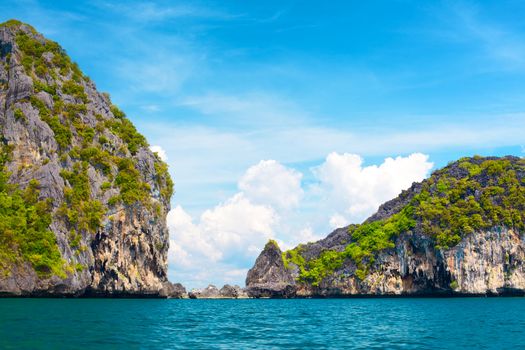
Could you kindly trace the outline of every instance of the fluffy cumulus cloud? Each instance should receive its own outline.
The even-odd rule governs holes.
[[[241,270],[245,275],[247,268],[259,253],[262,246],[271,238],[276,238],[276,229],[280,227],[282,213],[298,205],[303,192],[301,185],[301,174],[294,170],[288,168],[273,160],[267,160],[259,163],[249,168],[238,183],[239,191],[222,203],[203,212],[196,221],[179,205],[168,214],[168,225],[170,230],[171,244],[169,257],[170,265],[184,274],[189,272],[193,265],[206,266],[209,271],[193,271],[184,277],[196,284],[216,279],[233,279],[238,282]],[[217,274],[209,274],[213,269]]]
[[[282,209],[290,209],[297,206],[303,194],[301,184],[302,174],[292,169],[287,168],[274,160],[261,161],[256,165],[249,168],[239,182],[239,188],[252,202],[265,204]]]
[[[169,160],[165,151],[162,147],[157,145],[152,145],[154,146],[150,146],[150,150],[155,153],[159,156],[161,160],[165,161]]]
[[[330,217],[330,225],[335,228],[351,222],[360,222],[375,211],[382,203],[397,196],[403,189],[407,189],[414,181],[420,181],[426,177],[433,166],[428,160],[428,156],[420,153],[415,153],[406,157],[388,158],[380,165],[364,166],[362,158],[358,155],[345,153],[344,154],[332,153],[326,157],[326,161],[314,170],[316,176],[319,180],[319,185],[314,189],[320,193],[328,208],[337,211]]]
[[[204,285],[209,282],[242,284],[247,270],[269,238],[276,239],[283,249],[288,249],[301,242],[315,241],[326,235],[328,230],[343,226],[351,222],[358,222],[374,212],[381,203],[396,196],[402,190],[407,188],[415,181],[419,181],[427,176],[432,166],[426,155],[417,153],[406,157],[388,158],[380,165],[364,166],[362,159],[359,155],[330,153],[322,164],[312,169],[316,184],[305,187],[302,183],[303,174],[274,160],[264,160],[248,168],[238,181],[238,192],[214,207],[206,210],[198,218],[192,218],[181,206],[177,206],[167,215],[170,232],[170,249],[169,256],[171,279],[185,282],[191,287]],[[312,226],[309,222],[308,214],[302,211],[304,207],[313,208],[325,223]]]
[[[168,220],[172,240],[176,243],[176,247],[185,250],[187,259],[204,259],[214,263],[220,262],[245,263],[258,252],[258,248],[270,238],[274,238],[274,229],[279,219],[274,209],[268,206],[252,204],[242,193],[239,193],[212,209],[206,210],[195,223],[190,216],[182,207],[178,206],[169,213]],[[174,256],[178,252],[173,251]],[[171,261],[176,262],[176,258]]]

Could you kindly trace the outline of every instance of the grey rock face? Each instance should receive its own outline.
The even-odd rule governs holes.
[[[161,188],[168,175],[158,170],[162,163],[149,149],[146,144],[139,144],[137,151],[130,151],[130,141],[124,133],[120,133],[110,126],[119,120],[112,111],[113,107],[107,96],[98,92],[94,84],[84,76],[74,81],[73,72],[51,66],[54,56],[53,52],[43,52],[42,59],[48,67],[44,75],[27,71],[22,61],[24,55],[17,43],[17,36],[21,33],[41,43],[47,43],[46,39],[26,25],[0,26],[0,123],[3,143],[13,147],[11,160],[6,164],[11,175],[9,181],[23,189],[33,178],[39,181],[41,199],[51,198],[53,205],[53,221],[50,227],[56,237],[58,248],[67,268],[67,277],[38,277],[29,263],[13,266],[5,273],[0,273],[0,295],[72,295],[115,296],[123,295],[158,296],[167,281],[167,255],[169,238],[166,223],[166,215],[170,208],[170,199]],[[75,228],[59,211],[65,200],[65,194],[74,186],[62,176],[62,171],[70,171],[83,161],[86,166],[90,200],[99,202],[104,209],[100,226],[91,232],[85,229]],[[118,165],[118,159],[129,159],[138,173],[138,180],[147,192],[143,200],[126,203],[122,200],[110,202],[122,193],[115,179],[121,170]],[[61,148],[57,141],[57,136],[34,103],[40,101],[49,111],[51,118],[57,113],[59,122],[71,132],[70,144]],[[104,170],[94,162],[84,160],[74,153],[87,147],[107,151],[106,161],[110,162],[109,169]],[[73,121],[67,119],[62,112],[54,112],[62,106],[72,106],[77,109]],[[72,82],[85,93],[85,97],[71,96],[64,85]],[[36,84],[55,88],[54,97],[44,91],[37,91]],[[86,128],[94,131],[91,142],[86,134]],[[180,293],[180,288],[175,287],[168,295]],[[23,114],[22,120],[15,115],[15,110]],[[102,188],[108,184],[110,188]]]
[[[161,290],[160,295],[162,297],[177,299],[187,298],[188,296],[186,290],[186,289],[182,284],[178,283],[176,283],[166,282],[163,289]]]
[[[267,255],[267,248],[262,252],[247,279],[247,290],[249,295],[255,297],[310,297],[314,296],[333,297],[359,295],[448,295],[459,294],[478,295],[525,294],[525,238],[514,231],[506,228],[496,228],[489,231],[472,233],[453,248],[444,250],[436,249],[430,237],[415,233],[402,234],[395,241],[395,248],[385,250],[379,253],[366,278],[362,281],[354,275],[357,267],[352,261],[347,260],[343,266],[315,287],[311,285],[297,282],[298,272],[295,268],[287,269],[281,264],[269,261],[269,257],[277,259],[276,254]],[[282,291],[294,291],[293,295]],[[270,263],[261,264],[259,259]],[[318,248],[312,244],[313,250]],[[273,268],[263,268],[269,265]]]
[[[246,283],[248,294],[254,297],[332,297],[366,295],[525,295],[525,236],[522,223],[524,203],[523,198],[525,179],[525,161],[520,158],[509,156],[503,158],[489,157],[473,157],[450,164],[422,183],[416,183],[396,198],[383,204],[365,223],[388,219],[409,205],[415,210],[421,210],[419,194],[429,197],[444,199],[456,211],[456,203],[464,204],[463,193],[455,188],[450,192],[459,197],[456,201],[449,200],[446,193],[429,184],[438,184],[444,178],[452,182],[467,183],[464,196],[476,205],[494,210],[494,203],[511,203],[515,220],[504,220],[485,217],[482,225],[459,229],[455,228],[459,239],[447,248],[447,244],[439,245],[437,240],[442,232],[425,230],[422,216],[410,216],[414,221],[413,226],[392,235],[390,239],[393,247],[367,251],[363,258],[359,258],[360,266],[348,255],[340,254],[351,243],[358,244],[350,232],[356,232],[356,226],[349,226],[335,230],[325,238],[314,243],[302,244],[293,252],[302,258],[288,256],[288,263],[286,267],[276,243],[268,243],[247,275]],[[337,261],[328,269],[320,258],[325,251],[330,251]],[[302,268],[308,270],[313,259],[317,265],[317,274],[303,274],[300,279],[300,268],[293,261],[302,264]],[[434,212],[432,226],[450,213],[442,207]],[[506,189],[495,185],[503,183],[506,178],[515,185]],[[480,195],[485,191],[500,193],[488,200]],[[470,211],[458,211],[466,220],[476,216]],[[481,170],[482,166],[499,166],[501,170]],[[442,223],[441,230],[451,230],[450,226]],[[499,206],[498,210],[503,212],[509,208]],[[377,231],[367,237],[376,238]],[[435,208],[423,200],[424,205]],[[453,220],[463,220],[461,216]],[[477,211],[484,214],[484,209]]]
[[[282,252],[275,241],[269,241],[257,259],[253,268],[248,271],[246,282],[246,291],[248,296],[256,298],[267,297],[281,297],[286,298],[295,296],[296,288],[294,279],[290,271],[284,265],[282,257]]]
[[[187,294],[190,299],[241,299],[248,298],[248,296],[244,290],[240,287],[236,285],[232,286],[227,284],[223,286],[220,290],[215,286],[210,284],[207,288],[201,289],[194,289]]]
[[[210,284],[205,288],[201,290],[202,289],[194,289],[188,293],[190,299],[215,299],[220,298],[220,294],[219,289],[215,286]]]
[[[219,294],[222,298],[238,299],[243,298],[247,298],[248,296],[246,292],[240,287],[237,285],[232,286],[228,284],[226,284],[220,289]]]

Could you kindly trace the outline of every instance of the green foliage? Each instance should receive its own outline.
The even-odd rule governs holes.
[[[30,75],[34,73],[38,76],[43,78],[47,73],[56,78],[55,68],[64,76],[70,75],[75,82],[80,82],[84,77],[80,71],[77,64],[71,61],[64,50],[55,42],[37,37],[36,31],[30,26],[32,34],[28,34],[19,30],[16,37],[16,43],[22,54],[21,61],[27,74]],[[49,52],[53,54],[51,62],[51,65],[43,59],[44,52]],[[20,26],[20,24],[13,24],[13,26]]]
[[[149,203],[150,186],[146,183],[142,181],[140,173],[136,168],[134,163],[131,159],[125,158],[120,158],[118,161],[118,173],[115,179],[115,183],[118,187],[120,191],[118,199],[123,201],[127,205],[131,205],[140,202],[145,204]]]
[[[10,28],[14,27],[18,27],[24,24],[24,23],[18,20],[14,19],[10,19],[2,23],[0,23],[0,27],[6,27]]]
[[[79,132],[80,135],[83,139],[83,146],[85,147],[93,142],[93,140],[95,136],[95,131],[93,128],[89,127],[85,127],[80,131]]]
[[[342,266],[345,258],[345,255],[339,252],[332,250],[323,250],[319,256],[315,259],[310,260],[307,264],[307,268],[302,270],[300,274],[300,280],[305,281],[311,282],[312,286],[318,286],[321,281],[327,276],[337,269]]]
[[[23,191],[16,186],[8,183],[9,175],[5,166],[9,150],[5,145],[1,149],[0,196],[0,272],[8,276],[10,266],[21,263],[25,261],[30,263],[39,277],[49,277],[53,275],[65,278],[64,262],[58,249],[55,235],[49,229],[51,222],[51,200],[39,200],[39,182],[33,179]]]
[[[69,236],[69,244],[71,248],[75,249],[80,247],[80,244],[82,236],[81,234],[74,230],[71,230]]]
[[[156,172],[156,181],[160,189],[160,193],[162,197],[166,200],[170,200],[173,193],[173,189],[174,185],[168,171],[168,165],[164,162],[159,159],[156,160],[154,164]]]
[[[302,256],[303,245],[282,254],[286,267],[291,268],[291,263],[299,268],[299,280],[317,286],[326,277],[342,266],[346,259],[352,260],[356,266],[355,276],[362,280],[366,277],[377,252],[394,247],[394,239],[401,233],[417,229],[434,238],[438,249],[446,249],[459,243],[464,236],[479,231],[503,226],[525,233],[525,160],[489,159],[475,157],[462,159],[434,173],[432,177],[422,183],[421,191],[414,195],[408,204],[397,213],[384,220],[365,223],[361,225],[353,225],[349,228],[350,240],[343,251],[325,250],[317,257],[307,260]]]
[[[100,135],[102,136],[99,136],[98,140],[101,145],[104,145],[109,143],[109,141],[104,135]]]
[[[115,197],[111,197],[108,201],[108,205],[111,206],[115,206],[119,201],[119,196],[113,196]]]
[[[87,169],[88,165],[87,162],[78,162],[74,164],[72,171],[63,170],[60,174],[67,181],[69,185],[64,191],[65,202],[60,207],[57,214],[66,219],[70,227],[77,231],[82,231],[95,232],[101,226],[101,222],[106,210],[100,201],[91,199],[91,191]]]
[[[52,96],[56,96],[56,86],[54,85],[46,85],[48,84],[42,82],[38,79],[34,79],[33,81],[35,92],[37,93],[41,91],[43,91],[50,94]]]
[[[61,149],[66,149],[71,143],[72,134],[69,128],[63,125],[60,120],[56,115],[55,117],[43,119],[50,127],[53,131],[55,135],[55,139]]]
[[[82,122],[81,118],[81,114],[83,114],[87,113],[87,109],[86,105],[82,104],[65,104],[59,112],[63,113],[65,117],[69,120],[76,121],[79,123],[82,123],[82,127],[85,127]]]
[[[360,278],[363,279],[369,269],[369,265],[373,262],[374,253],[385,249],[394,247],[393,239],[401,233],[410,231],[417,225],[413,215],[414,208],[411,206],[407,206],[398,213],[385,220],[362,224],[363,225],[352,225],[349,230],[351,237],[351,243],[348,244],[343,251],[325,250],[316,258],[306,261],[301,255],[302,245],[292,250],[285,253],[285,267],[292,263],[299,267],[299,280],[305,282],[309,282],[314,286],[318,286],[321,281],[326,277],[342,266],[346,259],[351,259],[356,265],[358,269],[355,274]]]
[[[138,132],[133,124],[126,118],[122,115],[121,119],[109,120],[105,122],[106,126],[115,134],[123,140],[127,145],[128,150],[135,155],[139,148],[148,146],[146,139]]]
[[[109,175],[111,171],[112,161],[112,156],[106,151],[96,147],[89,147],[81,149],[75,147],[69,152],[71,159],[79,159],[83,161],[87,162],[97,169],[100,169],[105,175]]]
[[[459,288],[459,286],[458,282],[454,280],[454,281],[451,282],[450,285],[449,285],[452,290],[455,290]]]
[[[51,113],[44,103],[41,100],[34,96],[31,96],[30,99],[32,106],[39,110],[39,114],[41,119],[49,125],[55,136],[55,139],[59,146],[62,150],[66,149],[71,143],[72,135],[70,128],[66,125],[61,122],[58,116],[51,117]]]
[[[126,117],[125,113],[121,110],[115,105],[111,105],[110,110],[114,116],[114,117],[118,119],[122,119]]]
[[[160,204],[159,203],[155,203],[154,207],[154,211],[157,217],[160,217],[162,213],[162,208]]]
[[[17,108],[14,110],[14,114],[15,120],[20,121],[26,121],[27,119],[27,118],[21,109]]]
[[[423,232],[435,238],[438,248],[447,248],[456,245],[466,235],[484,229],[489,229],[496,226],[504,226],[521,231],[525,231],[525,189],[520,182],[523,177],[525,166],[517,162],[512,162],[507,159],[492,159],[486,160],[473,158],[459,161],[458,167],[466,170],[466,174],[462,176],[452,176],[449,168],[442,169],[434,174],[433,178],[439,178],[439,181],[424,181],[421,193],[414,197],[413,205],[417,207],[415,218],[421,223]],[[443,183],[447,184],[446,190],[439,186]],[[518,173],[522,174],[520,179]]]
[[[81,100],[85,103],[86,103],[88,102],[88,98],[83,86],[77,83],[73,80],[69,80],[69,81],[64,82],[62,86],[62,92],[69,95]]]

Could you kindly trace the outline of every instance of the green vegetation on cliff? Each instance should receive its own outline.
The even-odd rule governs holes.
[[[95,233],[97,229],[101,226],[101,222],[106,210],[100,201],[91,199],[91,193],[89,183],[89,178],[87,172],[87,162],[78,162],[74,164],[72,171],[63,170],[60,175],[68,182],[70,187],[66,187],[64,194],[65,200],[58,210],[58,214],[64,216],[72,229],[73,228],[78,232],[85,231]]]
[[[14,19],[0,24],[2,36],[0,62],[7,72],[16,69],[16,74],[10,74],[0,82],[0,94],[14,97],[5,103],[6,113],[0,131],[2,137],[0,171],[0,274],[9,274],[29,263],[41,278],[56,276],[63,277],[85,268],[78,262],[87,260],[84,253],[89,247],[95,234],[110,228],[118,220],[132,220],[138,212],[149,220],[147,225],[164,216],[173,191],[173,183],[169,175],[167,164],[148,150],[148,143],[122,111],[112,103],[108,95],[97,92],[95,86],[57,43],[46,39],[30,26]],[[132,206],[134,211],[116,219],[115,212],[122,212]],[[42,180],[42,186],[38,181],[29,179],[37,177]],[[52,198],[42,199],[40,193]],[[165,226],[156,224],[159,231]]]
[[[84,87],[88,79],[70,59],[62,48],[55,42],[39,37],[33,28],[14,19],[1,24],[8,27],[19,28],[26,25],[31,33],[18,30],[16,37],[16,43],[21,53],[23,65],[27,74],[32,77],[35,92],[43,91],[51,95],[54,107],[49,108],[43,100],[34,95],[30,96],[28,100],[34,108],[38,110],[41,119],[49,125],[61,152],[68,152],[73,161],[85,161],[115,179],[115,185],[120,191],[119,196],[112,199],[110,205],[121,201],[128,205],[138,202],[148,204],[150,187],[141,178],[134,168],[134,164],[128,162],[122,151],[128,150],[131,155],[136,155],[140,149],[148,146],[146,139],[138,131],[123,111],[111,103],[110,97],[106,93],[114,119],[105,119],[97,114],[96,131],[99,135],[97,144],[93,144],[95,137],[95,129],[86,125],[82,118],[82,114],[88,113],[87,106],[89,99]],[[168,172],[167,165],[157,157],[154,165],[157,173],[156,180],[161,196],[168,201],[173,193],[173,183]],[[105,133],[112,133],[123,141],[124,148],[119,150],[119,154],[111,154],[99,147],[110,143]],[[76,103],[64,103],[61,93],[75,98]],[[15,108],[14,115],[17,120],[25,118],[22,111]],[[75,134],[82,138],[81,148],[74,144]],[[65,81],[61,84],[48,85],[49,79]],[[117,173],[112,175],[112,169],[117,169]]]
[[[50,200],[39,200],[39,183],[35,180],[31,181],[25,190],[20,190],[18,186],[7,182],[10,175],[5,166],[9,159],[11,151],[9,146],[2,145],[0,151],[0,274],[8,274],[11,265],[24,262],[29,262],[40,277],[55,275],[65,278],[65,264],[58,249],[54,233],[49,229],[52,219],[50,211],[51,205]]]
[[[356,267],[355,274],[361,280],[365,278],[377,252],[394,247],[394,240],[398,235],[416,230],[434,239],[436,249],[446,249],[458,244],[465,235],[474,234],[478,231],[499,227],[506,227],[521,232],[525,232],[525,160],[511,157],[503,158],[489,158],[475,157],[462,159],[434,173],[431,177],[423,182],[419,191],[410,192],[410,200],[396,213],[387,218],[350,226],[348,242],[343,250],[323,250],[317,257],[307,260],[302,256],[303,245],[282,254],[286,267],[297,266],[299,270],[299,281],[317,286],[325,278],[341,267],[347,259],[353,261]]]

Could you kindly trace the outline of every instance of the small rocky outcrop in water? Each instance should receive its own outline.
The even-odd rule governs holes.
[[[121,110],[112,104],[108,95],[98,92],[93,82],[80,71],[58,44],[45,38],[29,25],[12,20],[0,25],[0,223],[0,295],[24,295],[159,296],[167,282],[168,231],[166,225],[173,185],[164,162],[149,149],[147,142]]]
[[[176,283],[166,282],[163,289],[161,290],[160,295],[162,297],[168,298],[179,299],[186,298],[187,296],[186,288],[181,284],[180,283]]]
[[[246,291],[249,296],[258,298],[263,297],[281,297],[286,298],[295,296],[295,291],[294,280],[289,270],[285,268],[282,256],[282,252],[275,241],[271,240],[266,245],[264,249],[257,259],[253,268],[248,271],[246,283],[247,288]]]
[[[205,288],[201,290],[199,289],[194,289],[189,293],[189,297],[192,299],[202,299],[200,298],[207,299],[218,298],[219,296],[219,291],[217,287],[213,285],[210,284]]]
[[[237,285],[232,286],[228,284],[225,284],[219,291],[219,295],[223,298],[231,298],[235,299],[240,298],[247,298],[247,294],[246,293],[242,288]]]
[[[187,294],[190,299],[236,299],[247,298],[248,296],[244,290],[240,287],[236,285],[232,286],[227,284],[223,286],[220,290],[215,286],[210,284],[207,288],[201,289],[194,289]]]
[[[282,254],[275,242],[268,243],[247,275],[246,283],[248,294],[255,297],[297,297],[372,295],[525,295],[525,159],[510,156],[501,158],[491,157],[463,158],[432,174],[430,178],[404,191],[396,198],[382,205],[379,210],[361,225],[352,225],[338,229],[320,241],[301,245]]]

